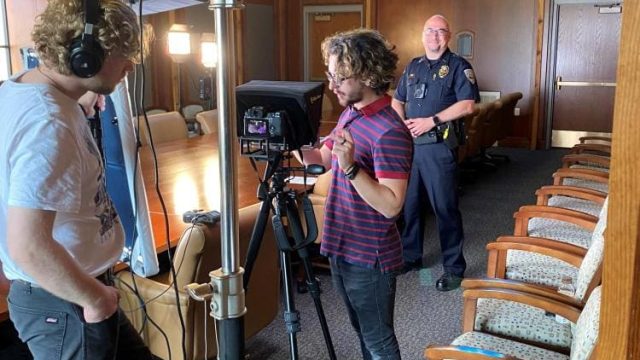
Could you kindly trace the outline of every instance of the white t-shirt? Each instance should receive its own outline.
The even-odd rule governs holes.
[[[9,280],[18,279],[35,282],[9,258],[7,248],[7,211],[9,206],[56,211],[53,236],[89,275],[96,276],[104,272],[117,261],[122,251],[124,242],[123,230],[112,203],[106,191],[103,167],[97,147],[93,139],[86,119],[77,102],[53,87],[42,84],[27,84],[17,83],[11,79],[0,86],[0,256],[5,274]],[[12,239],[12,241],[27,241],[27,239]]]

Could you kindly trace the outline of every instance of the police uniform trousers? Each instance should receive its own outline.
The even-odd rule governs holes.
[[[424,234],[426,213],[428,209],[427,196],[435,213],[441,247],[443,267],[445,271],[462,277],[466,267],[463,251],[464,236],[461,216],[458,206],[458,170],[455,151],[450,149],[444,142],[414,145],[413,163],[403,211],[404,217],[404,226],[402,234],[404,260],[408,262],[415,262],[422,259],[423,253]]]

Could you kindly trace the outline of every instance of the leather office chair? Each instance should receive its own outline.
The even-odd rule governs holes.
[[[209,315],[209,303],[198,302],[190,298],[183,287],[190,283],[203,283],[210,282],[209,272],[220,267],[220,223],[212,226],[199,225],[187,227],[175,251],[173,262],[177,276],[175,280],[179,289],[178,294],[181,309],[185,324],[186,350],[188,360],[201,360],[214,357],[217,353],[213,320]],[[167,342],[158,327],[167,335],[172,360],[184,360],[182,354],[182,333],[176,305],[176,295],[172,285],[173,277],[167,273],[158,275],[152,278],[142,278],[126,270],[118,273],[116,285],[121,291],[120,305],[137,330],[142,328],[143,339],[154,355],[167,359],[169,358]],[[260,250],[254,266],[246,295],[245,338],[250,337],[270,323],[278,312],[280,279],[278,265],[278,256],[274,237],[270,222],[268,222]],[[243,262],[256,218],[259,212],[260,203],[240,209],[239,217],[240,258]],[[134,293],[132,275],[141,298],[146,302],[147,322],[140,307],[140,300]],[[206,340],[204,323],[206,318]],[[205,340],[207,352],[205,357]],[[153,325],[151,319],[157,326]]]
[[[195,115],[196,120],[199,124],[200,130],[202,134],[216,133],[218,128],[218,121],[217,108],[212,110],[204,111],[199,113]]]
[[[199,127],[199,124],[196,119],[197,114],[204,111],[204,107],[199,104],[190,104],[182,107],[181,112],[187,124],[189,130],[197,134],[201,134],[201,131]]]
[[[160,113],[152,115],[147,115],[154,144],[159,144],[164,142],[188,138],[188,130],[185,120],[179,112],[173,111],[171,112]],[[139,134],[142,145],[148,145],[150,142],[147,127],[145,122],[145,118],[141,115],[139,123]]]
[[[318,236],[315,242],[319,244],[321,241],[323,233],[324,211],[324,207],[331,183],[332,174],[332,170],[329,170],[318,176],[312,191],[308,195],[309,199],[311,200],[318,229]]]

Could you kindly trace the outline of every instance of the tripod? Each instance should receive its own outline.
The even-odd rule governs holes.
[[[336,356],[321,302],[319,285],[314,275],[307,247],[317,236],[317,227],[311,203],[307,197],[303,197],[303,204],[308,233],[305,240],[293,190],[284,190],[286,179],[289,175],[288,169],[283,169],[281,164],[283,156],[279,151],[277,154],[269,158],[265,176],[259,185],[258,198],[262,201],[259,214],[254,226],[247,253],[245,264],[244,283],[245,291],[248,291],[248,286],[253,266],[258,253],[267,223],[267,219],[271,210],[273,210],[272,225],[280,256],[282,281],[284,285],[285,305],[284,318],[289,338],[290,352],[292,360],[298,359],[298,350],[296,334],[300,330],[299,313],[295,308],[294,297],[292,289],[292,277],[290,252],[296,251],[304,267],[306,280],[311,295],[313,299],[330,359],[335,360]],[[294,247],[290,245],[289,239],[281,219],[286,216],[288,220],[288,225],[294,240]],[[269,188],[269,179],[272,180]]]

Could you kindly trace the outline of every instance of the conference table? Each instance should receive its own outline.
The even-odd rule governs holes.
[[[152,225],[156,250],[161,252],[176,245],[181,233],[187,225],[182,220],[184,212],[192,210],[201,210],[208,211],[221,209],[221,184],[220,163],[217,133],[198,136],[154,145],[157,162],[154,161],[153,150],[149,145],[140,149],[140,160],[150,218]],[[266,163],[257,162],[258,173],[253,169],[248,158],[241,157],[238,152],[235,162],[237,170],[237,183],[236,192],[238,209],[259,202],[257,195],[257,187]]]
[[[221,209],[220,180],[218,134],[213,133],[154,145],[157,161],[157,182],[155,164],[151,147],[145,146],[140,149],[140,160],[157,253],[175,246],[182,232],[187,225],[182,220],[182,216],[186,211],[200,209],[207,211]],[[261,201],[257,198],[257,188],[266,166],[266,161],[256,161],[257,172],[252,166],[248,157],[240,156],[239,143],[233,142],[236,150],[237,185],[236,189],[238,209]],[[335,121],[325,121],[320,124],[319,132],[321,136],[326,136],[335,125]],[[291,187],[298,191],[306,190],[303,185],[292,185]],[[294,158],[290,166],[301,166]],[[162,202],[166,211],[166,221]],[[160,201],[160,195],[164,201]]]

